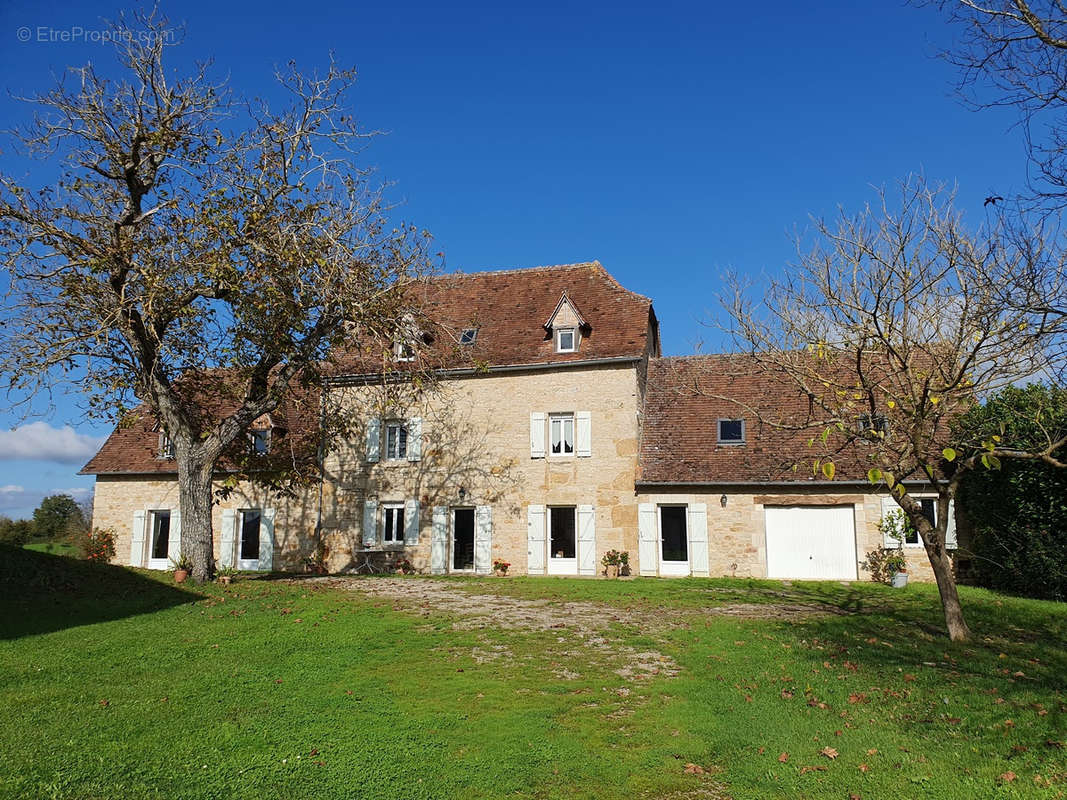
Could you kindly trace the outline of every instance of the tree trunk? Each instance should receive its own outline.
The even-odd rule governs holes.
[[[970,631],[964,619],[950,556],[944,546],[927,544],[926,549],[936,580],[944,613],[946,625],[950,639],[954,641],[963,641],[970,638]]]
[[[212,523],[212,485],[213,463],[198,462],[192,459],[179,457],[178,470],[179,498],[182,523],[181,529],[182,553],[192,562],[192,578],[200,584],[212,579],[215,572]]]

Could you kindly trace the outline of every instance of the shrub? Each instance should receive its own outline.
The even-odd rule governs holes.
[[[32,536],[34,531],[33,523],[27,520],[13,520],[6,518],[0,518],[0,543],[8,544],[13,546],[20,547],[27,543]]]
[[[115,543],[116,535],[114,531],[110,529],[93,528],[77,535],[73,544],[77,546],[83,558],[90,562],[101,563],[107,563],[115,556]]]
[[[870,572],[873,581],[889,584],[892,580],[893,575],[898,572],[906,571],[906,559],[901,549],[897,548],[881,548],[867,552],[861,566]]]

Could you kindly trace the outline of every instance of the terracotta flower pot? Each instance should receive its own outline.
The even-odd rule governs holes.
[[[232,581],[232,576],[228,575],[223,575],[218,578],[220,584],[225,585],[230,585]]]
[[[605,570],[606,577],[611,579],[618,578],[620,570],[620,566],[616,564],[606,565]]]
[[[175,583],[179,584],[185,582],[189,576],[189,572],[186,570],[180,569],[174,571],[174,577]]]

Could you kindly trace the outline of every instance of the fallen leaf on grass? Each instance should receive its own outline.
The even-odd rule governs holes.
[[[827,767],[823,766],[804,766],[800,768],[800,774],[802,775],[808,772],[817,771],[827,771]]]
[[[832,760],[837,758],[839,754],[837,750],[831,747],[824,747],[819,753],[823,755]]]
[[[861,763],[858,768],[861,772],[865,773],[869,771],[869,766],[865,763]]]
[[[847,701],[851,704],[866,703],[870,701],[866,693],[861,692],[857,693],[850,694]]]
[[[869,748],[866,754],[870,756],[871,755],[876,755],[879,751],[875,748]]]
[[[102,699],[98,702],[101,707],[105,707],[109,706],[109,701],[106,699]]]
[[[781,690],[780,696],[784,699],[790,699],[794,697],[794,692],[787,690]]]
[[[1017,775],[1012,771],[1008,771],[1001,774],[998,778],[998,780],[1004,783],[1008,783],[1012,782],[1016,779]]]
[[[778,760],[781,764],[787,762],[789,758],[789,754],[787,752],[783,752],[778,756]]]
[[[699,765],[692,763],[687,763],[684,769],[685,774],[689,774],[700,775],[705,773],[705,770]]]

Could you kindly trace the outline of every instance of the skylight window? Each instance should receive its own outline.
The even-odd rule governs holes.
[[[461,332],[460,341],[460,345],[470,345],[474,344],[477,338],[478,332],[478,328],[466,328]]]

